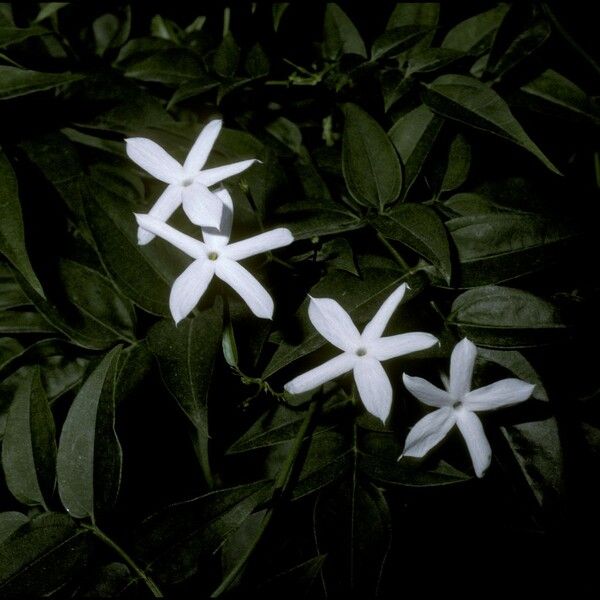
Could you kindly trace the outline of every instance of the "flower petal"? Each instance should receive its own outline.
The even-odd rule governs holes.
[[[202,232],[205,243],[210,248],[222,248],[228,244],[231,233],[233,218],[233,204],[232,199],[229,193],[224,187],[214,192],[215,195],[219,197],[223,204],[220,224],[218,228],[214,227],[202,227]]]
[[[203,170],[195,177],[196,181],[208,187],[240,173],[244,171],[257,161],[256,159],[251,159],[230,164]]]
[[[481,478],[491,462],[491,448],[483,429],[482,423],[476,414],[466,409],[455,411],[457,425],[466,442],[476,475]]]
[[[470,390],[477,349],[469,339],[465,338],[455,346],[451,355],[450,370],[450,387],[449,391],[452,397],[456,400],[462,399]]]
[[[507,378],[467,393],[463,401],[468,410],[475,411],[480,411],[491,410],[525,401],[530,397],[536,385],[531,384],[516,378]]]
[[[167,221],[173,213],[178,208],[182,201],[182,189],[179,185],[173,184],[167,186],[161,195],[157,200],[148,213],[151,216],[163,221]],[[140,227],[137,234],[139,245],[144,245],[150,242],[156,235]]]
[[[365,327],[362,334],[363,340],[369,340],[376,339],[381,337],[393,313],[402,300],[408,287],[406,283],[403,283],[385,300],[369,323]]]
[[[139,226],[169,242],[183,252],[196,259],[206,256],[206,251],[204,243],[191,237],[177,230],[171,226],[156,218],[145,214],[135,214],[136,219]]]
[[[182,177],[183,171],[182,166],[160,146],[151,140],[146,138],[137,137],[126,139],[126,150],[128,157],[154,177],[166,183],[179,183]]]
[[[403,381],[405,386],[411,394],[422,402],[430,406],[441,407],[452,405],[452,400],[448,392],[439,388],[422,378],[409,376],[404,372]]]
[[[351,352],[356,351],[360,342],[360,334],[346,311],[335,300],[327,298],[316,298],[310,297],[308,312],[309,317],[312,323],[320,334],[331,343],[337,347]]]
[[[226,257],[220,257],[215,264],[215,274],[233,288],[241,297],[256,316],[262,318],[271,319],[273,315],[274,305],[272,298],[256,278],[252,275],[243,267],[236,262]]]
[[[348,372],[352,369],[356,361],[356,356],[349,353],[343,353],[317,367],[314,368],[288,382],[283,388],[288,392],[294,394],[299,394],[311,390]]]
[[[219,118],[211,121],[203,128],[191,149],[183,165],[186,176],[195,175],[202,169],[207,159],[222,128],[222,122]]]
[[[429,348],[439,343],[438,339],[431,334],[423,332],[412,332],[380,338],[369,342],[367,346],[369,354],[378,360],[385,360],[404,355]]]
[[[206,290],[214,274],[214,263],[206,258],[200,258],[191,263],[175,281],[172,287],[169,302],[171,312],[176,324],[188,315],[196,305]]]
[[[354,376],[360,397],[368,412],[379,418],[384,424],[390,412],[392,401],[392,387],[388,377],[380,362],[370,357],[362,357],[357,360],[354,367]]]
[[[423,456],[443,439],[454,425],[456,421],[455,411],[449,407],[443,407],[428,414],[417,422],[410,431],[406,439],[404,450],[400,458],[406,456],[419,458]]]
[[[205,186],[198,183],[194,183],[183,188],[183,207],[186,214],[192,223],[202,226],[217,227],[220,225],[223,208],[223,204],[220,198]]]
[[[226,252],[227,256],[233,260],[239,260],[291,244],[294,240],[293,236],[289,229],[285,228],[278,228],[232,244],[228,246]]]

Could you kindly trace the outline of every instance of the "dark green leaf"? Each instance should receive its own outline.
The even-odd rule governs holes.
[[[36,368],[21,382],[9,413],[2,448],[2,463],[8,488],[21,504],[32,505],[39,504],[46,508],[46,501],[51,497],[55,483],[56,442],[54,422],[40,378],[40,371]]]
[[[390,140],[379,124],[369,115],[356,105],[348,103],[343,106],[345,119],[342,148],[342,162],[344,178],[349,191],[356,201],[367,206],[374,206],[380,210],[398,198],[402,184],[402,174],[398,157]]]
[[[552,258],[557,259],[573,241],[576,233],[567,220],[560,221],[547,219],[534,215],[498,212],[461,217],[448,221],[446,225],[457,248],[461,266],[461,286],[470,287],[509,280],[550,266]]]
[[[34,21],[36,23],[40,22],[50,17],[55,14],[64,7],[69,5],[71,3],[65,2],[49,2],[41,4],[40,10]]]
[[[219,82],[204,78],[185,83],[175,91],[166,108],[170,109],[179,103],[185,100],[199,96],[212,89],[219,86]]]
[[[415,204],[400,204],[388,213],[377,218],[373,223],[376,229],[387,238],[403,243],[425,258],[438,268],[448,282],[450,280],[451,272],[451,258],[447,232],[440,218],[434,210],[427,206]]]
[[[215,72],[222,77],[229,78],[234,76],[238,68],[240,57],[240,49],[232,35],[229,31],[223,39],[216,51],[213,58],[213,67]]]
[[[140,585],[140,581],[133,576],[130,570],[125,564],[117,562],[113,562],[99,568],[91,577],[91,582],[77,593],[83,598],[110,598],[121,597],[124,593],[136,588],[136,585]]]
[[[33,270],[28,257],[25,241],[23,223],[20,204],[18,194],[17,179],[10,163],[0,148],[0,212],[2,216],[0,223],[0,250],[38,293],[44,295],[43,289]],[[0,82],[3,76],[0,72]]]
[[[59,492],[63,504],[71,516],[78,518],[90,517],[93,521],[101,513],[111,509],[118,493],[121,474],[121,448],[114,429],[115,408],[114,397],[117,368],[121,348],[117,347],[109,352],[84,383],[72,404],[62,429],[57,456],[57,472]]]
[[[494,213],[498,212],[502,209],[485,196],[475,193],[465,193],[457,193],[444,202],[444,206],[448,208],[459,216],[476,216],[489,213]]]
[[[297,202],[281,206],[276,214],[278,224],[289,228],[296,240],[308,239],[314,237],[348,232],[364,226],[364,222],[349,211],[332,203],[302,202]]]
[[[56,333],[56,329],[45,319],[39,314],[35,312],[11,311],[2,311],[0,314],[0,334],[39,333]]]
[[[43,35],[49,32],[42,27],[34,26],[27,28],[18,28],[14,27],[0,26],[0,48],[3,48],[12,44],[21,42],[31,37]]]
[[[371,52],[371,60],[374,61],[391,54],[397,54],[415,46],[430,31],[430,27],[424,27],[417,25],[407,25],[393,29],[387,30],[374,41]]]
[[[0,265],[0,310],[12,309],[29,305],[30,301],[15,281],[10,268],[3,268]]]
[[[289,2],[281,2],[277,3],[273,3],[272,6],[273,27],[276,32],[278,31],[281,20],[286,10],[290,4]]]
[[[307,597],[311,590],[316,578],[321,571],[327,557],[324,555],[319,555],[302,563],[284,571],[263,582],[256,590],[256,594],[265,597],[284,597],[288,595],[290,590],[294,589],[294,594],[297,598]]]
[[[19,527],[28,522],[28,518],[22,513],[14,511],[0,512],[0,545],[16,531]]]
[[[184,580],[197,572],[203,561],[211,557],[226,540],[268,495],[271,489],[271,482],[257,482],[232,488],[217,491],[186,502],[174,504],[151,516],[143,523],[136,535],[136,555],[140,556],[149,569],[152,576],[165,583],[173,583]]]
[[[483,52],[490,47],[493,37],[494,32],[497,30],[509,8],[508,4],[500,4],[499,6],[477,15],[462,21],[449,31],[442,43],[442,47],[475,54]]]
[[[264,127],[270,134],[295,153],[300,153],[302,145],[302,133],[297,125],[284,117],[279,117]]]
[[[83,75],[78,75],[67,73],[47,73],[27,70],[11,66],[0,65],[0,100],[18,97],[24,95],[54,88],[82,79]]]
[[[175,87],[195,79],[201,78],[205,73],[202,61],[195,52],[179,48],[161,51],[139,61],[129,63],[125,71],[125,76],[147,82],[157,82],[171,87]]]
[[[325,10],[323,48],[323,56],[330,60],[335,60],[345,54],[355,54],[366,58],[367,56],[365,45],[359,32],[347,15],[337,4],[332,3],[328,3]]]
[[[224,325],[222,340],[222,349],[225,360],[230,367],[238,367],[238,352],[232,323],[230,319]]]
[[[404,178],[403,197],[405,197],[418,176],[425,162],[431,151],[443,124],[444,120],[430,111],[424,104],[409,112],[397,121],[389,132],[389,136],[401,159],[404,167]]]
[[[382,493],[374,485],[351,478],[345,480],[339,485],[322,491],[315,506],[314,517],[315,538],[318,552],[327,554],[328,558],[323,569],[324,586],[327,594],[336,597],[349,594],[367,598],[376,598],[382,570],[391,542],[391,519],[387,503]]]
[[[479,345],[500,348],[520,348],[555,341],[564,335],[564,326],[554,306],[548,302],[528,292],[512,288],[493,286],[484,286],[465,292],[456,299],[452,306],[452,312],[448,318],[449,322],[459,327],[463,334]]]
[[[87,560],[88,544],[86,533],[76,528],[74,523],[67,515],[48,513],[39,516],[21,527],[0,546],[0,592],[3,596],[38,597],[47,595],[59,588],[84,567]]]
[[[311,289],[311,296],[335,298],[349,313],[357,325],[372,316],[385,298],[402,283],[403,279],[397,271],[372,267],[361,270],[363,277],[358,278],[344,271],[335,270],[322,278],[320,282]],[[307,315],[308,300],[306,300],[298,312],[296,321],[301,329],[301,342],[296,344],[285,342],[281,343],[264,372],[263,377],[269,377],[287,365],[324,345],[326,341],[311,325]],[[406,300],[420,291],[421,285],[419,276],[407,281],[412,289],[407,293]]]
[[[440,7],[439,3],[423,2],[412,2],[408,3],[397,3],[388,20],[386,27],[387,30],[409,25],[436,26],[438,22]]]
[[[255,78],[261,77],[267,75],[270,69],[270,63],[269,58],[260,44],[256,42],[249,51],[244,64],[245,69],[249,76]]]
[[[411,53],[410,57],[407,64],[406,77],[410,77],[416,73],[428,73],[443,68],[465,56],[463,52],[446,48],[427,48],[420,51]]]
[[[508,140],[528,150],[553,172],[560,174],[558,170],[533,141],[529,137],[511,113],[507,104],[496,92],[476,79],[461,75],[444,75],[425,87],[424,101],[431,109],[445,117],[458,121]]]
[[[458,188],[465,183],[469,173],[471,162],[471,147],[462,134],[457,134],[451,142],[448,154],[448,161],[441,185],[440,192],[451,191]]]

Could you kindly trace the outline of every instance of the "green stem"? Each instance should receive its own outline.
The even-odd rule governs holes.
[[[281,499],[285,496],[304,440],[312,424],[320,403],[316,399],[311,402],[309,407],[286,460],[279,472],[274,484],[271,496],[271,506],[267,511],[254,538],[244,554],[211,595],[211,598],[218,598],[232,585],[245,569],[250,558],[262,540],[273,517],[275,509]]]
[[[223,38],[225,38],[229,32],[230,24],[230,14],[231,10],[229,6],[224,8],[223,21]]]
[[[150,576],[134,562],[132,558],[115,542],[95,525],[84,525],[82,527],[90,532],[107,546],[116,552],[130,568],[144,583],[155,598],[163,598],[164,595]]]
[[[377,232],[377,237],[387,249],[394,259],[399,265],[402,268],[406,271],[410,271],[410,266],[406,262],[395,249],[380,232]]]
[[[596,73],[600,75],[600,67],[590,55],[586,51],[571,35],[563,26],[558,19],[548,4],[549,3],[541,3],[542,9],[556,30],[573,49],[577,53],[589,64]]]

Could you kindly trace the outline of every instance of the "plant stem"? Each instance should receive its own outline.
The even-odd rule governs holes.
[[[116,552],[130,568],[144,583],[155,598],[164,598],[163,594],[151,577],[141,568],[136,564],[133,560],[119,545],[103,532],[96,525],[87,525],[85,524],[81,526],[90,532],[107,546]]]
[[[387,249],[394,259],[399,265],[402,268],[406,271],[409,271],[410,269],[409,265],[406,262],[381,233],[377,231],[377,237]]]
[[[260,543],[273,517],[275,509],[279,502],[285,495],[293,473],[302,445],[319,407],[319,398],[311,402],[294,442],[285,462],[282,466],[274,483],[271,498],[271,506],[265,514],[258,530],[252,542],[244,554],[211,595],[211,598],[218,598],[232,585],[245,569],[250,558]]]

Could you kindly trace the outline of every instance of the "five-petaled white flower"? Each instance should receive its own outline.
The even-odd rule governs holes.
[[[197,225],[216,227],[220,224],[223,206],[217,195],[211,192],[208,187],[234,175],[241,173],[253,164],[256,159],[246,160],[218,167],[201,170],[206,162],[222,126],[222,120],[212,120],[203,128],[182,165],[157,144],[150,139],[138,137],[126,139],[126,148],[128,156],[137,164],[154,177],[169,184],[148,213],[157,220],[166,222],[178,207],[183,203],[183,207],[189,219]],[[141,227],[138,231],[138,244],[148,244],[153,238],[155,234]]]
[[[321,365],[293,379],[283,387],[290,393],[298,394],[315,388],[352,370],[359,394],[367,410],[385,423],[390,411],[392,400],[392,388],[389,379],[382,366],[381,361],[428,348],[438,343],[437,338],[429,333],[414,332],[382,337],[383,332],[393,313],[401,301],[407,288],[407,284],[402,284],[386,299],[373,318],[360,333],[345,310],[333,299],[311,297],[308,312],[311,321],[321,335],[344,352]]]
[[[228,192],[224,189],[215,192],[224,206],[221,221],[218,228],[202,227],[204,242],[197,240],[150,215],[135,214],[139,226],[164,239],[194,259],[194,260],[174,282],[170,296],[170,309],[176,324],[188,315],[200,299],[214,275],[230,285],[242,298],[257,317],[264,318],[272,318],[274,307],[273,300],[264,288],[238,261],[258,254],[288,245],[293,242],[293,236],[287,228],[278,228],[229,245],[233,213],[232,201]]]
[[[403,375],[404,384],[411,394],[427,405],[439,408],[428,414],[415,424],[407,436],[404,451],[400,458],[407,456],[420,458],[441,441],[456,423],[467,445],[477,477],[482,477],[491,462],[491,448],[485,434],[480,420],[474,412],[491,410],[525,401],[531,396],[535,386],[516,378],[507,378],[475,390],[471,390],[471,382],[477,351],[476,347],[469,339],[465,338],[455,346],[451,356],[449,381],[443,381],[447,390],[442,390],[422,378]]]

